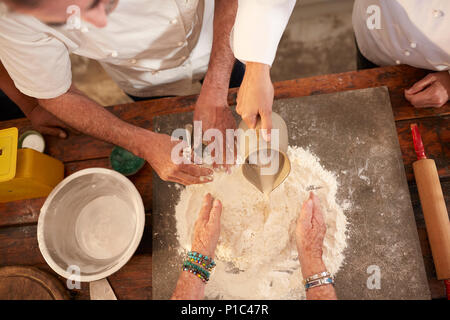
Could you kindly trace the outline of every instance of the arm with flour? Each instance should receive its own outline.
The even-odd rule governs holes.
[[[207,194],[204,198],[202,208],[194,227],[194,238],[192,244],[192,251],[197,252],[209,257],[214,258],[214,254],[218,241],[220,233],[220,218],[222,210],[222,204],[218,199],[214,200],[210,194]],[[183,271],[180,276],[171,300],[199,300],[204,298],[205,283],[195,275],[189,272],[185,272]]]
[[[323,243],[326,231],[326,227],[318,198],[311,192],[308,200],[303,205],[297,222],[296,233],[296,240],[302,274],[304,279],[316,274],[327,271],[322,258],[322,253]],[[306,292],[306,296],[308,300],[336,300],[337,298],[334,287],[330,284],[309,288]]]

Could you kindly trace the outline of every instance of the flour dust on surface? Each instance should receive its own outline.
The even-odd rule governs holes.
[[[291,162],[291,172],[287,179],[267,197],[252,185],[243,177],[239,168],[234,168],[231,174],[216,172],[212,183],[188,186],[181,191],[180,199],[176,207],[176,222],[180,250],[183,254],[190,249],[194,224],[201,207],[203,196],[209,192],[214,197],[220,199],[223,205],[221,220],[221,231],[215,259],[217,264],[206,287],[205,296],[210,299],[305,299],[305,291],[303,285],[295,238],[296,221],[302,204],[308,197],[311,186],[316,187],[315,193],[320,200],[327,228],[323,249],[323,259],[328,271],[335,275],[344,261],[344,251],[347,241],[347,220],[343,209],[336,199],[338,185],[336,175],[326,170],[321,166],[318,158],[308,151],[297,147],[289,147],[288,156]]]

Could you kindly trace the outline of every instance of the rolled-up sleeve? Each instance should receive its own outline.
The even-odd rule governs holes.
[[[67,92],[71,85],[72,81],[71,65],[68,50],[64,43],[51,35],[39,30],[34,30],[27,26],[24,26],[14,21],[8,21],[2,18],[0,22],[0,59],[14,82],[17,89],[26,95],[40,99],[49,99],[57,97]]]
[[[238,9],[232,37],[232,46],[236,58],[245,62],[257,62],[266,64],[272,66],[281,37],[286,27],[296,2],[296,0],[238,0]]]

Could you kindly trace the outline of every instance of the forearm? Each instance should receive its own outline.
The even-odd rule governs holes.
[[[335,290],[333,284],[327,284],[311,288],[306,291],[306,296],[307,300],[336,300],[337,298]],[[313,260],[305,260],[305,262],[301,263],[302,274],[304,279],[316,274],[326,271],[326,268],[322,260],[323,259]]]
[[[204,297],[205,283],[195,275],[189,272],[183,271],[180,276],[175,290],[173,295],[171,299],[174,300],[202,300]]]
[[[15,86],[13,81],[10,77],[3,65],[0,62],[0,89],[15,103],[16,103],[25,115],[28,116],[38,104],[36,99],[25,95],[18,90]]]
[[[143,157],[146,146],[143,142],[143,138],[146,144],[151,144],[154,133],[148,130],[134,126],[123,121],[73,87],[67,93],[57,98],[39,100],[40,105],[45,109],[78,131],[96,138],[122,147],[132,152],[138,156]]]
[[[203,83],[202,91],[212,89],[221,91],[226,98],[228,92],[229,82],[232,69],[234,64],[235,58],[230,45],[230,34],[235,20],[237,9],[237,0],[215,0],[214,26],[213,43],[208,70]]]

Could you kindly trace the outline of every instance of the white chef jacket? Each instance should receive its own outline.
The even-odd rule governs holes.
[[[242,61],[257,62],[269,65],[271,66],[274,60],[279,42],[291,15],[296,2],[296,0],[239,0],[237,14],[232,36],[232,46],[236,58]]]
[[[0,59],[19,90],[29,96],[44,99],[55,98],[65,93],[71,87],[72,79],[69,52],[99,61],[106,71],[125,92],[137,96],[183,95],[191,93],[193,81],[202,79],[207,69],[212,44],[213,28],[214,0],[120,0],[116,9],[108,16],[108,25],[104,28],[98,28],[84,21],[79,29],[71,31],[67,25],[56,27],[48,26],[32,16],[9,12],[4,4],[0,3]]]
[[[380,66],[399,64],[407,64],[415,67],[439,71],[450,70],[450,0],[355,0],[352,20],[357,42],[361,52],[367,59]],[[381,18],[381,28],[370,30],[367,26],[367,18],[372,14],[367,14],[367,8],[371,5],[376,5],[380,8]]]

